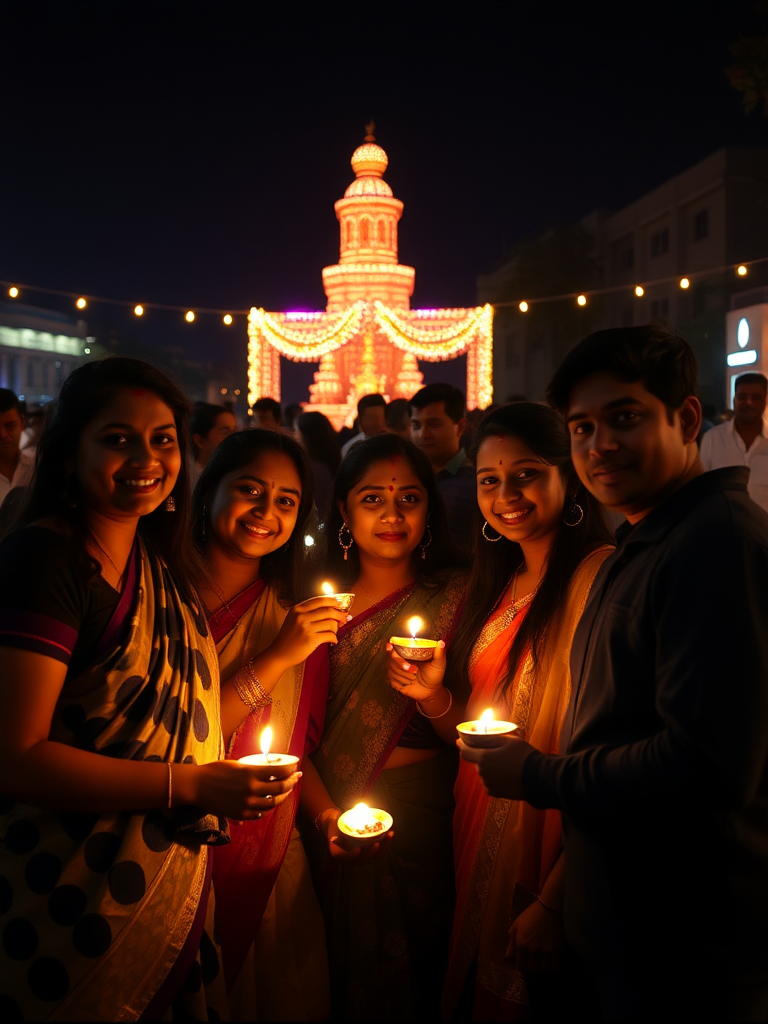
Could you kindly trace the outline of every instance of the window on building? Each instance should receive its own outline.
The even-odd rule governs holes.
[[[360,224],[360,242],[361,246],[368,246],[370,243],[370,223],[367,218],[363,218]]]
[[[386,229],[385,224],[383,220],[379,220],[377,224],[377,240],[380,245],[386,245]]]
[[[348,221],[346,228],[346,242],[347,246],[351,246],[353,241],[353,225],[352,221]]]
[[[661,231],[654,233],[651,237],[651,257],[655,258],[669,251],[669,230],[666,228]]]
[[[651,317],[654,319],[667,317],[669,312],[669,299],[665,297],[665,298],[651,301]]]
[[[708,237],[708,211],[706,208],[697,212],[694,218],[694,241],[702,240]]]

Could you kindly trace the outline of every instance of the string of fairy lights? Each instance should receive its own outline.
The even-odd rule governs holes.
[[[684,291],[689,289],[695,282],[730,272],[741,278],[747,277],[751,268],[768,261],[768,257],[757,259],[689,273],[685,275],[675,275],[647,280],[630,285],[625,284],[539,297],[529,297],[489,303],[495,309],[515,307],[522,313],[528,313],[535,306],[548,303],[570,301],[582,308],[587,306],[591,300],[600,296],[624,293],[641,299],[650,289],[665,285],[675,284]],[[153,311],[163,311],[179,314],[187,324],[192,324],[201,316],[216,316],[226,326],[232,326],[238,317],[249,317],[250,309],[227,309],[116,299],[27,284],[16,283],[0,279],[0,287],[4,288],[9,299],[18,300],[27,294],[43,294],[72,300],[76,310],[83,311],[91,305],[110,305],[131,309],[135,317],[140,318]],[[343,328],[350,326],[344,323],[341,333],[346,333]]]

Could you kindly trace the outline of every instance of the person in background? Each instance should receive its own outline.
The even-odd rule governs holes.
[[[411,429],[413,442],[428,458],[434,472],[438,488],[445,503],[451,537],[460,550],[467,551],[471,541],[476,510],[476,494],[475,471],[462,445],[462,436],[466,425],[464,394],[451,384],[437,383],[422,388],[411,400]]]
[[[262,397],[257,400],[252,407],[253,411],[252,426],[259,429],[266,429],[274,431],[281,431],[283,428],[282,423],[281,408],[278,402],[274,399],[267,397]]]
[[[50,402],[47,407],[37,403],[32,403],[26,407],[25,418],[25,427],[22,433],[20,447],[21,450],[36,448],[43,430],[46,419],[46,409],[51,407]]]
[[[289,404],[284,411],[284,429],[289,432],[295,431],[297,418],[300,416],[303,410],[302,406],[298,404]]]
[[[386,426],[388,431],[397,435],[405,440],[411,440],[411,415],[410,404],[407,399],[400,398],[392,400],[387,406],[386,411]]]
[[[347,441],[343,446],[341,454],[343,459],[352,446],[374,435],[386,432],[387,428],[386,419],[387,404],[383,396],[379,394],[370,394],[362,397],[358,402],[357,407],[359,432]]]
[[[566,870],[565,926],[567,937],[597,977],[604,1021],[765,1021],[768,1017],[768,635],[768,519],[747,493],[747,467],[733,466],[704,473],[696,441],[701,421],[695,356],[688,343],[665,329],[651,325],[596,332],[569,351],[548,388],[549,402],[567,418],[573,464],[584,486],[602,503],[626,515],[615,552],[603,564],[571,647],[572,697],[562,730],[559,756],[540,752],[524,740],[510,740],[494,750],[462,749],[462,757],[476,762],[489,794],[563,812]],[[704,594],[722,595],[718,600],[701,601]]]
[[[299,440],[307,455],[312,472],[315,488],[315,506],[322,517],[327,513],[333,486],[333,479],[340,463],[340,455],[337,436],[329,419],[322,413],[309,411],[300,413],[296,420],[296,430]]]
[[[768,381],[764,374],[756,372],[748,372],[740,375],[735,381],[734,416],[732,420],[713,427],[704,433],[701,439],[701,459],[704,469],[708,471],[728,466],[747,465],[750,471],[748,486],[750,497],[768,512],[768,433],[764,419]]]
[[[28,486],[33,478],[35,459],[35,450],[30,448],[20,449],[22,435],[25,425],[25,418],[22,404],[13,391],[0,387],[0,506],[13,488]]]
[[[190,465],[190,484],[193,489],[212,453],[222,440],[238,428],[234,414],[224,406],[201,402],[194,405],[191,419],[190,430],[193,444],[194,458]]]

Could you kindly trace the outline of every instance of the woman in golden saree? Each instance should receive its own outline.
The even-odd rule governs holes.
[[[431,720],[446,714],[446,701],[418,703],[388,687],[386,675],[387,643],[392,634],[402,634],[411,615],[421,617],[425,636],[449,638],[465,588],[465,573],[456,570],[462,558],[450,548],[442,503],[429,464],[421,451],[394,435],[380,435],[358,444],[347,454],[336,477],[334,502],[326,522],[329,551],[325,574],[336,589],[355,593],[351,621],[339,629],[337,645],[331,648],[331,681],[323,740],[313,758],[320,779],[305,775],[307,803],[326,842],[325,858],[318,856],[316,873],[327,923],[334,1017],[353,1019],[436,1019],[453,898],[451,824],[456,763],[453,749],[434,733]],[[337,818],[360,800],[389,811],[394,816],[394,839],[365,864],[345,865],[341,859]]]
[[[480,514],[467,607],[448,656],[447,685],[469,679],[471,690],[465,720],[477,720],[485,709],[493,709],[497,718],[517,723],[521,735],[555,753],[570,692],[568,658],[573,633],[597,571],[610,550],[600,508],[577,481],[570,462],[568,435],[560,418],[548,408],[530,403],[518,403],[492,411],[480,424],[475,457]],[[547,1015],[547,1009],[537,1001],[536,979],[548,974],[545,988],[555,989],[564,941],[561,918],[563,886],[559,814],[538,811],[523,803],[488,798],[473,766],[462,760],[457,781],[454,832],[457,902],[443,1006],[446,1019],[505,1020],[530,1019],[532,997],[535,1013]],[[421,684],[437,695],[442,687],[439,661],[417,674],[411,669],[391,672],[395,687],[412,677],[411,691]]]
[[[84,365],[70,374],[40,445],[36,474],[20,526],[0,546],[0,571],[6,583],[0,603],[0,783],[4,800],[0,829],[6,843],[0,856],[2,935],[0,999],[5,1015],[23,1019],[132,1020],[164,1014],[200,956],[210,869],[207,846],[226,841],[226,817],[251,819],[272,810],[296,779],[264,784],[253,769],[222,762],[218,677],[214,648],[186,575],[195,558],[190,544],[184,455],[187,400],[169,380],[146,363],[114,357]]]
[[[271,750],[303,758],[317,746],[322,730],[328,687],[328,643],[336,643],[336,628],[348,618],[329,597],[315,597],[296,604],[299,594],[308,589],[304,534],[313,506],[312,476],[301,447],[289,436],[264,429],[231,434],[215,449],[196,487],[193,506],[194,532],[207,566],[199,587],[219,657],[222,686],[222,717],[228,757],[237,758],[260,751],[260,735],[268,725],[272,731]],[[230,843],[215,852],[213,873],[216,902],[216,929],[221,948],[232,1019],[309,1020],[326,1018],[330,1011],[323,925],[299,834],[294,825],[300,791],[298,786],[274,813],[263,819],[232,825]]]

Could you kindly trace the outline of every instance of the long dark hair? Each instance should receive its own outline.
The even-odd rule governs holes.
[[[432,537],[422,560],[418,546],[413,555],[413,565],[417,583],[429,586],[439,586],[450,569],[466,566],[467,560],[452,544],[448,531],[445,507],[435,481],[434,474],[427,458],[416,446],[394,434],[379,434],[354,445],[342,461],[334,483],[334,491],[324,528],[327,548],[324,573],[339,587],[352,585],[360,574],[360,560],[357,545],[353,544],[348,553],[348,560],[344,561],[338,535],[344,521],[339,506],[375,463],[400,457],[405,459],[426,491],[428,512],[428,527]]]
[[[176,427],[181,460],[179,475],[171,493],[176,512],[167,512],[166,501],[139,520],[138,533],[150,549],[164,560],[183,599],[196,605],[197,600],[189,577],[198,559],[190,540],[188,471],[187,466],[189,401],[181,390],[157,368],[141,360],[113,356],[87,363],[75,369],[64,382],[53,414],[47,421],[37,449],[35,473],[28,497],[14,526],[18,528],[48,517],[67,525],[79,560],[95,575],[101,568],[87,552],[88,531],[82,515],[75,466],[82,432],[121,390],[134,389],[152,392],[171,409]]]
[[[549,631],[559,614],[571,579],[577,567],[589,552],[612,541],[600,505],[577,479],[571,460],[568,434],[560,415],[540,404],[521,402],[500,407],[487,414],[481,422],[471,456],[476,465],[478,449],[488,437],[509,436],[518,438],[549,465],[557,467],[566,488],[583,510],[583,519],[576,527],[561,527],[550,549],[543,578],[511,645],[505,676],[498,684],[497,696],[505,696],[526,653],[531,651],[534,665],[542,656]],[[496,543],[489,543],[481,533],[485,520],[479,515],[476,522],[472,568],[465,610],[452,646],[447,685],[457,687],[457,693],[465,687],[472,648],[484,624],[507,587],[513,574],[523,563],[522,547],[502,536]],[[486,527],[491,537],[496,532]]]
[[[340,451],[337,434],[328,418],[321,413],[314,411],[307,411],[300,414],[296,419],[296,427],[301,435],[302,443],[310,459],[327,466],[333,475],[337,472],[340,462]]]
[[[202,472],[194,491],[192,502],[192,533],[199,550],[204,552],[204,528],[211,528],[206,522],[206,509],[211,507],[216,491],[227,474],[246,467],[266,451],[283,453],[293,461],[301,483],[301,494],[295,527],[288,541],[277,549],[261,558],[258,575],[269,585],[274,586],[281,601],[292,604],[308,593],[308,585],[304,539],[306,527],[313,510],[313,477],[305,454],[299,443],[284,433],[262,429],[252,429],[233,433],[224,438],[214,451]]]

